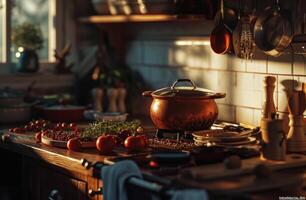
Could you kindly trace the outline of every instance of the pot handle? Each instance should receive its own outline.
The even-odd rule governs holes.
[[[171,89],[175,89],[175,86],[180,82],[189,82],[193,87],[193,89],[196,89],[197,87],[194,82],[189,79],[177,79],[179,80],[175,81],[171,87]]]
[[[142,96],[147,97],[151,97],[151,93],[152,95],[153,91],[144,91],[142,94]]]

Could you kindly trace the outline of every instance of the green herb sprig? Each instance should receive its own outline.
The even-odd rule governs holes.
[[[81,133],[81,138],[89,137],[94,138],[96,138],[102,135],[115,135],[124,130],[128,130],[132,132],[136,132],[137,129],[140,125],[141,127],[141,122],[138,120],[132,120],[134,121],[124,122],[116,122],[102,121],[98,121],[90,124],[89,127],[85,128]]]

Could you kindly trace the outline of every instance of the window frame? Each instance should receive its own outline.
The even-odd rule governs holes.
[[[59,35],[59,31],[58,31],[62,21],[64,20],[64,13],[60,12],[63,5],[63,0],[49,0],[49,36],[48,40],[49,44],[48,53],[48,60],[39,60],[40,64],[43,68],[55,62],[54,53],[54,49],[58,50],[62,46]],[[11,62],[10,54],[11,40],[10,42],[11,28],[11,0],[0,0],[0,5],[2,5],[3,12],[4,14],[2,26],[0,30],[3,30],[3,37],[1,38],[3,47],[2,55],[0,55],[1,60],[0,63],[0,73],[3,71],[8,71],[15,63]]]

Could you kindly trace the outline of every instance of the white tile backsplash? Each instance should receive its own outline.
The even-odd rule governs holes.
[[[218,119],[221,120],[232,122],[235,122],[236,120],[236,110],[235,106],[228,105],[224,104],[220,104],[218,99],[217,101],[216,99],[216,101],[218,105],[218,110],[219,114],[218,115]]]
[[[288,54],[277,57],[269,57],[268,69],[268,73],[279,74],[292,74],[292,69],[291,59],[291,55]]]
[[[253,60],[245,60],[238,58],[233,55],[219,55],[214,53],[209,46],[186,45],[180,46],[175,44],[175,39],[171,40],[137,40],[131,41],[130,50],[127,55],[126,59],[128,64],[132,65],[132,68],[140,72],[143,76],[155,89],[171,85],[173,81],[179,78],[188,78],[196,82],[198,86],[213,90],[219,92],[225,92],[227,96],[223,99],[217,99],[219,110],[219,119],[230,121],[235,121],[258,126],[261,118],[261,110],[264,99],[264,89],[263,82],[265,75],[274,75],[277,79],[274,97],[275,104],[279,112],[287,112],[287,98],[284,90],[284,86],[280,83],[284,80],[291,79],[301,82],[306,82],[306,73],[305,58],[299,55],[295,55],[293,69],[291,65],[291,55],[287,54],[276,58],[269,56],[267,61],[267,56],[263,53],[256,49]],[[301,83],[295,88],[300,89]]]
[[[236,119],[237,121],[242,123],[247,124],[253,125],[254,121],[254,109],[242,107],[237,107],[236,112]]]

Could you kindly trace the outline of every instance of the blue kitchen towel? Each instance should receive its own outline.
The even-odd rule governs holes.
[[[126,180],[130,178],[131,177],[135,177],[142,178],[141,172],[140,171],[137,165],[133,161],[129,160],[124,160],[126,161],[121,161],[114,164],[115,165],[108,166],[104,166],[102,169],[102,178],[101,176],[103,183],[103,199],[106,200],[127,200],[128,196],[126,188]]]
[[[171,196],[172,196],[171,200],[209,200],[209,197],[206,191],[205,190],[195,189],[187,189],[185,190],[172,190],[171,192]]]

